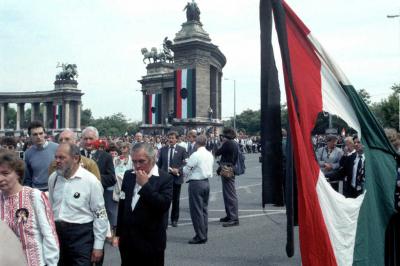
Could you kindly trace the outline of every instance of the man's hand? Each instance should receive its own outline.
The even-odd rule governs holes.
[[[100,261],[103,256],[103,250],[95,249],[93,249],[91,257],[91,262],[98,263],[96,262],[100,262]]]
[[[147,183],[149,178],[146,172],[142,170],[138,170],[137,172],[136,170],[136,182],[141,186],[142,186]]]
[[[179,169],[177,168],[170,168],[170,173],[171,173],[176,176],[179,176]]]
[[[328,163],[326,163],[325,162],[324,167],[326,171],[332,170],[333,166],[332,168],[332,164]]]

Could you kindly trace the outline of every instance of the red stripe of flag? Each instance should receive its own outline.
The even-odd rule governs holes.
[[[182,118],[182,100],[181,96],[182,82],[182,70],[180,69],[176,71],[176,118]]]
[[[300,246],[303,265],[336,265],[336,259],[323,216],[316,189],[320,169],[314,158],[314,152],[311,141],[311,133],[317,119],[318,113],[322,111],[322,93],[321,70],[321,63],[313,47],[308,39],[309,30],[305,26],[284,1],[282,1],[286,13],[285,16],[287,35],[288,51],[283,51],[289,54],[289,62],[284,60],[285,70],[284,72],[287,97],[287,101],[289,105],[289,117],[292,130],[295,152],[294,150],[296,172],[298,173],[298,194]],[[290,86],[292,83],[296,92],[297,106],[297,110]],[[300,113],[300,117],[296,116]]]

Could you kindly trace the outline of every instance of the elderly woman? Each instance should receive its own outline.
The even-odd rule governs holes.
[[[12,230],[20,240],[29,266],[57,265],[59,257],[59,246],[52,214],[48,199],[44,193],[36,189],[25,187],[21,185],[24,174],[24,162],[20,160],[15,152],[4,150],[0,150],[0,220],[4,221]]]

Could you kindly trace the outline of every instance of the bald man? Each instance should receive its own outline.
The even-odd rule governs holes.
[[[100,178],[101,178],[99,169],[95,161],[91,159],[84,156],[80,156],[80,162],[81,166],[93,174],[100,180]],[[67,129],[63,131],[60,134],[58,139],[60,144],[65,143],[77,144],[77,140],[76,133],[71,130]],[[49,177],[55,170],[56,172],[56,162],[57,161],[53,160],[49,167],[48,174],[49,172]]]

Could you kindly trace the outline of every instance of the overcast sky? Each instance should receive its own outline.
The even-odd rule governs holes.
[[[0,8],[0,90],[8,92],[19,91],[39,91],[52,90],[55,76],[61,69],[56,68],[57,62],[74,63],[78,65],[79,87],[85,94],[82,99],[84,108],[90,108],[96,118],[121,112],[130,120],[136,121],[141,119],[142,98],[138,81],[147,72],[142,61],[141,48],[161,47],[164,36],[174,39],[186,17],[183,8],[188,0],[163,1],[159,0],[134,1],[130,0],[64,0],[19,1],[11,0],[1,0]],[[287,0],[289,4],[344,71],[348,78],[357,89],[364,88],[373,96],[373,102],[389,96],[391,86],[395,83],[400,83],[400,18],[388,19],[387,14],[400,14],[400,0],[328,0]],[[260,69],[259,20],[259,0],[196,0],[201,10],[200,20],[213,41],[227,57],[227,63],[223,70],[224,77],[236,80],[237,102],[237,114],[246,109],[260,109],[259,86]],[[222,117],[226,118],[233,115],[233,81],[223,80]]]

